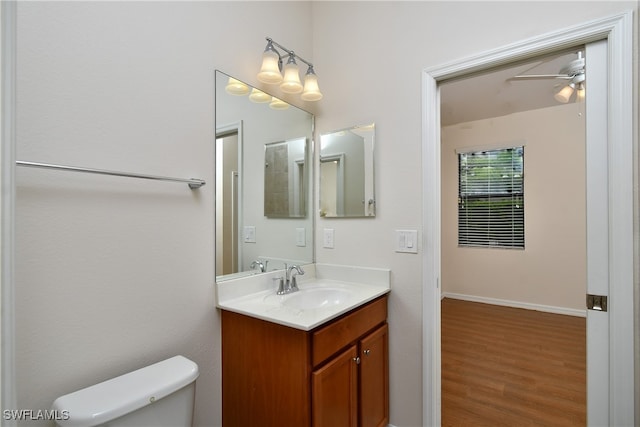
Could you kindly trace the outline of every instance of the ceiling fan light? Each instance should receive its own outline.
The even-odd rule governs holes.
[[[577,84],[576,97],[577,102],[584,102],[586,93],[584,84],[582,83]]]
[[[572,95],[574,91],[575,86],[573,83],[568,85],[563,88],[557,93],[553,97],[559,102],[563,103],[567,103]]]

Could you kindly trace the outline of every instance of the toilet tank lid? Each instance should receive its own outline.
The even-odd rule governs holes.
[[[178,390],[195,381],[199,374],[197,363],[179,355],[89,387],[71,393],[57,398],[51,408],[59,414],[68,414],[68,420],[61,419],[57,421],[60,426],[92,426],[101,424],[112,420],[141,408]],[[67,418],[63,416],[58,418]]]

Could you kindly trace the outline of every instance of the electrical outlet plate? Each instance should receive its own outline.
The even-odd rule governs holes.
[[[334,229],[326,229],[326,227],[323,231],[323,247],[326,248],[334,248]]]
[[[306,245],[306,232],[305,228],[296,228],[296,246],[301,247],[305,247]]]

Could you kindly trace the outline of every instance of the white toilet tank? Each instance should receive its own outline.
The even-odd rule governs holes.
[[[195,381],[199,374],[197,364],[182,356],[176,356],[171,358],[89,387],[57,398],[52,405],[52,410],[59,415],[57,425],[65,427],[83,427],[98,426],[121,427],[191,427],[195,393]]]

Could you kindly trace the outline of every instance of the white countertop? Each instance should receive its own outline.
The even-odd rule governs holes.
[[[217,307],[226,310],[307,331],[315,328],[330,320],[335,318],[383,295],[390,292],[390,270],[323,264],[309,264],[302,266],[306,274],[298,276],[298,286],[301,291],[283,295],[276,295],[277,283],[272,279],[284,276],[282,270],[241,278],[224,281],[216,284],[217,294]],[[299,298],[303,293],[307,300],[323,294],[322,289],[342,295],[315,308],[302,308],[297,304],[292,304],[292,298]]]

